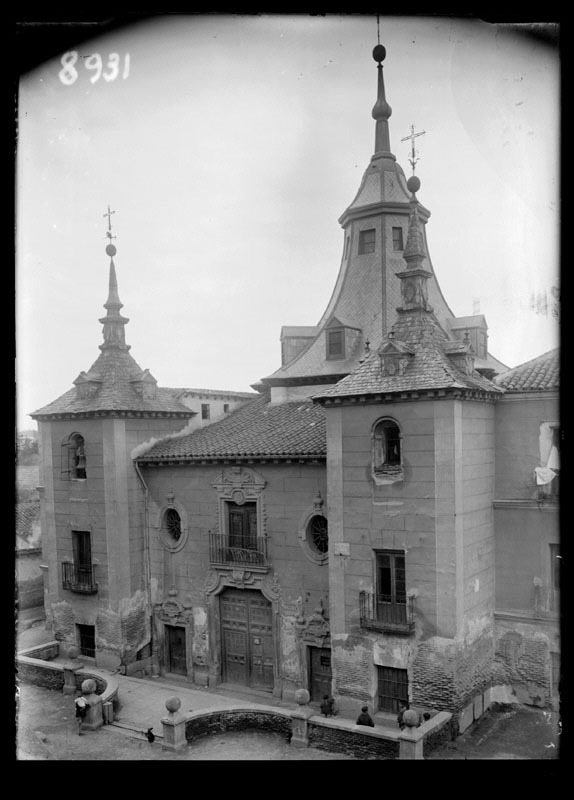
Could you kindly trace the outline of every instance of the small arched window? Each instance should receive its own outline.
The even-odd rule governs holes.
[[[87,473],[85,446],[84,437],[77,433],[72,433],[62,444],[62,475],[63,479],[78,480],[86,479]]]
[[[373,468],[375,473],[394,472],[401,469],[401,434],[397,423],[389,419],[384,419],[375,426],[373,437]]]

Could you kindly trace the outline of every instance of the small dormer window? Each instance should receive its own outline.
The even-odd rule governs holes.
[[[376,233],[375,229],[367,229],[359,232],[359,249],[358,251],[359,255],[373,253],[375,252],[376,237]]]
[[[337,329],[332,329],[327,331],[327,358],[335,360],[338,359],[343,359],[345,356],[345,331],[341,328]]]
[[[392,227],[393,250],[397,251],[401,251],[404,249],[403,240],[403,231],[402,227]]]
[[[73,433],[62,444],[62,467],[61,472],[63,480],[84,480],[87,476],[85,445],[84,438],[78,433]]]

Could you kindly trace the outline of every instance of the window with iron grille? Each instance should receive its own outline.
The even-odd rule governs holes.
[[[345,357],[345,336],[344,329],[340,328],[327,330],[327,359],[340,359]]]
[[[375,252],[376,236],[375,229],[367,229],[359,232],[359,247],[358,251],[359,255],[371,253]]]
[[[400,703],[408,703],[408,677],[407,670],[378,666],[378,710],[391,713],[397,714],[400,708]]]
[[[307,528],[307,541],[310,548],[316,553],[320,555],[325,555],[328,551],[328,524],[327,520],[323,515],[319,514],[312,517],[309,522]]]
[[[76,624],[77,634],[78,648],[81,655],[92,658],[95,658],[96,647],[95,646],[95,626],[92,625]]]
[[[81,480],[86,479],[87,475],[86,463],[85,444],[84,438],[78,433],[72,433],[62,444],[62,454],[61,475],[63,480]]]
[[[396,251],[401,251],[404,249],[403,242],[403,231],[402,227],[393,227],[392,229],[393,249]]]
[[[182,533],[181,518],[177,510],[173,508],[168,508],[164,514],[162,527],[169,538],[178,543]]]
[[[210,405],[208,404],[201,404],[201,410],[202,420],[209,420],[210,418]]]

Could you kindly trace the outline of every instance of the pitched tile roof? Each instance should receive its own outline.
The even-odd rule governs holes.
[[[559,390],[559,349],[556,348],[505,372],[494,379],[495,383],[503,388],[508,392],[520,392],[554,390]]]
[[[111,348],[104,349],[85,376],[94,382],[95,392],[90,395],[83,394],[79,386],[69,390],[54,401],[31,414],[33,418],[58,414],[72,414],[77,413],[126,411],[145,412],[163,412],[178,413],[188,417],[193,415],[190,409],[178,401],[170,390],[156,387],[155,398],[146,398],[144,393],[138,394],[133,382],[145,378],[147,371],[143,371],[126,349]]]
[[[255,399],[244,404],[221,420],[182,436],[166,438],[156,443],[148,450],[138,456],[138,460],[144,462],[182,459],[191,461],[218,458],[248,457],[259,458],[267,457],[286,458],[295,457],[324,458],[326,453],[325,412],[308,400],[275,404],[271,404],[269,393],[263,393]]]
[[[455,388],[501,394],[501,389],[475,371],[470,375],[464,373],[456,367],[445,351],[451,344],[442,330],[434,314],[424,311],[412,311],[399,314],[394,330],[394,343],[401,341],[411,347],[414,352],[403,375],[382,375],[379,355],[378,351],[371,352],[362,365],[352,373],[327,390],[315,393],[314,399],[384,393]]]
[[[28,542],[33,536],[35,532],[34,528],[40,523],[40,504],[38,500],[33,502],[18,503],[15,508],[16,535]]]
[[[254,392],[243,392],[228,390],[219,390],[199,388],[179,388],[165,387],[165,391],[172,393],[177,398],[186,394],[190,394],[214,397],[244,399],[251,399],[258,395]]]

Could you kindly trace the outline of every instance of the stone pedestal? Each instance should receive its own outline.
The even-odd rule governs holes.
[[[88,710],[82,726],[84,730],[95,730],[104,725],[103,714],[103,702],[101,696],[95,693],[96,685],[94,679],[87,679],[82,683],[81,692],[88,706]]]
[[[74,645],[68,648],[67,654],[69,660],[63,664],[64,682],[63,688],[62,690],[64,695],[75,695],[77,690],[76,683],[76,672],[84,667],[83,663],[78,660],[79,651]]]
[[[308,719],[315,714],[314,710],[308,707],[302,707],[295,711],[291,712],[292,724],[292,737],[290,741],[290,745],[296,747],[304,748],[308,747],[309,742],[308,735]]]
[[[180,750],[187,745],[185,730],[186,716],[180,713],[181,701],[177,696],[168,698],[165,704],[168,711],[168,717],[161,719],[163,731],[163,740],[162,749],[166,750],[175,751]]]
[[[415,728],[406,728],[399,737],[399,759],[424,760],[423,749],[424,735]]]

